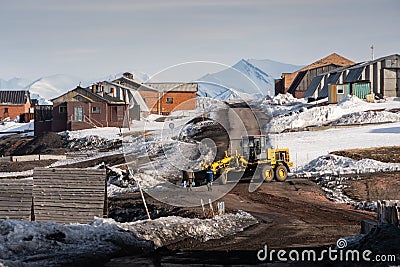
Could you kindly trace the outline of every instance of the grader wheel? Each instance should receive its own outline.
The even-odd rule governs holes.
[[[286,167],[287,166],[281,165],[280,165],[276,167],[275,172],[275,177],[277,181],[281,182],[285,181],[288,175],[288,171]]]
[[[269,182],[273,181],[274,177],[274,172],[270,165],[265,165],[262,169],[261,174],[261,178],[267,182]]]

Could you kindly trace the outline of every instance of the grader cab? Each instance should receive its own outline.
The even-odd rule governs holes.
[[[221,181],[224,185],[227,181],[227,174],[232,171],[239,172],[243,172],[247,170],[255,171],[257,175],[265,181],[269,182],[275,179],[280,182],[285,181],[293,164],[290,160],[289,149],[287,148],[279,148],[275,149],[266,147],[266,135],[251,135],[242,137],[240,144],[240,149],[235,151],[235,153],[230,155],[226,150],[225,153],[225,157],[220,160],[208,163],[204,162],[202,166],[202,170],[211,170],[216,177],[221,176]]]

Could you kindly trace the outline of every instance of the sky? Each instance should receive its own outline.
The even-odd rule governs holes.
[[[43,0],[0,0],[0,78],[7,79],[18,77],[30,79],[56,74],[68,74],[91,79],[129,70],[141,71],[151,75],[171,66],[189,61],[210,61],[228,65],[232,65],[241,59],[269,59],[297,65],[306,65],[316,60],[335,52],[357,62],[371,59],[371,44],[375,46],[375,58],[400,52],[400,37],[399,33],[400,17],[400,0],[270,0],[266,1],[250,0],[203,0],[157,0],[153,1],[119,0],[71,0],[65,1]],[[214,72],[214,68],[210,66],[200,71]]]

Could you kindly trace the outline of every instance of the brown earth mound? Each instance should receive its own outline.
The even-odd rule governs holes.
[[[65,142],[61,136],[56,133],[44,133],[36,137],[21,137],[21,135],[14,135],[5,137],[0,139],[0,156],[17,156],[21,155],[42,154],[64,154],[66,151],[65,146]]]
[[[22,137],[19,135],[10,135],[12,136],[8,136],[1,138],[0,139],[0,156],[8,156],[13,155],[14,150],[15,150],[20,147],[25,145],[28,142],[34,138],[30,137]]]
[[[61,136],[56,133],[49,132],[51,133],[44,133],[39,135],[33,139],[23,145],[18,147],[13,153],[13,155],[20,155],[41,154],[64,154],[65,152],[64,145],[65,147],[65,142]]]
[[[351,158],[355,160],[359,160],[367,158],[383,162],[392,163],[400,163],[400,146],[391,146],[389,147],[379,147],[360,149],[355,149],[334,151],[330,153],[340,156]]]

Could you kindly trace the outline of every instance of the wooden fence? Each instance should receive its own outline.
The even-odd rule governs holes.
[[[21,179],[0,179],[0,219],[16,219],[31,220],[32,202],[32,198],[33,180]]]
[[[389,201],[385,200],[383,201],[378,201],[377,204],[377,218],[380,224],[381,223],[388,223],[400,228],[400,200]]]
[[[106,178],[106,174],[105,170],[90,169],[62,168],[58,169],[40,168],[35,168],[34,173],[34,183],[33,196],[35,220],[45,222],[72,223],[86,223],[90,221],[95,217],[102,217],[106,215],[107,211]]]

